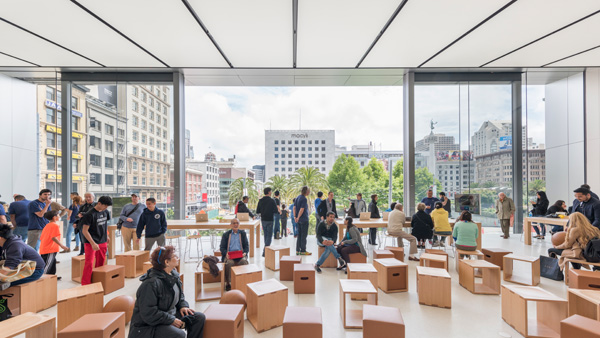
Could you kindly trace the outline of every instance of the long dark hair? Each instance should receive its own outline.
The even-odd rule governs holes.
[[[545,191],[538,191],[537,194],[538,195],[541,197],[537,199],[539,200],[537,201],[548,201],[547,195],[546,195]]]
[[[557,208],[558,208],[564,212],[565,211],[562,206],[565,202],[564,200],[558,200],[552,205]]]
[[[354,226],[352,217],[346,217],[345,219],[347,222],[347,229],[346,229],[349,234],[350,228]]]

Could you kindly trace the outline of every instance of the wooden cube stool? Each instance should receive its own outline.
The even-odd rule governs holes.
[[[72,288],[60,290],[58,293],[57,321],[57,328],[59,331],[66,327],[86,314],[100,313],[103,311],[104,301],[104,291],[101,283],[95,283]]]
[[[575,337],[580,338],[600,338],[600,322],[578,315],[574,315],[561,321],[560,326],[560,338],[571,338]]]
[[[503,285],[501,298],[502,306],[502,319],[522,335],[526,337],[559,337],[560,331],[560,321],[567,318],[568,308],[567,301],[539,287],[525,286]],[[529,318],[528,313],[528,302],[536,302],[536,310],[537,318]]]
[[[223,263],[217,263],[219,270],[219,277],[212,276],[208,270],[203,270],[195,272],[195,301],[203,301],[220,299],[222,297],[222,293],[224,289],[224,282],[225,280],[222,276],[224,272],[224,267]],[[220,283],[220,286],[205,287],[204,284],[213,284],[215,283]]]
[[[128,335],[125,331],[125,312],[113,312],[111,313],[102,313],[86,314],[59,332],[57,338],[79,338],[83,337],[90,338],[124,338]]]
[[[293,268],[295,264],[302,264],[302,256],[282,256],[280,260],[280,281],[293,281]]]
[[[439,255],[445,256],[447,265],[449,268],[449,257],[448,253],[444,250],[436,249],[425,249],[425,253]]]
[[[244,305],[236,304],[212,304],[203,312],[206,318],[205,323],[203,337],[208,338],[242,338],[244,335]]]
[[[353,263],[367,263],[367,257],[363,255],[360,253],[353,253],[349,255],[350,260],[351,261],[346,263],[348,263],[352,262]]]
[[[461,259],[461,255],[464,256],[468,256],[469,259],[483,260],[484,256],[485,256],[482,252],[478,250],[474,251],[468,251],[464,250],[456,249],[455,258],[455,267],[457,272],[459,272],[459,262]],[[476,271],[476,277],[481,277],[481,273],[480,271]]]
[[[533,257],[510,254],[508,254],[503,257],[504,273],[504,280],[510,282],[524,285],[535,286],[539,284],[540,280],[540,257]],[[525,274],[514,274],[514,263],[516,262],[523,263],[519,265],[526,265],[527,270]]]
[[[283,338],[304,338],[308,337],[315,338],[323,338],[322,317],[321,308],[317,307],[292,307],[288,306],[285,311],[285,314],[283,322]]]
[[[286,308],[288,304],[288,288],[274,279],[247,284],[248,291],[247,300],[247,315],[248,319],[255,329],[259,333],[282,325]]]
[[[377,249],[373,250],[373,259],[384,258],[395,258],[394,253],[389,250],[375,250]]]
[[[417,287],[419,302],[420,304],[444,308],[451,308],[451,277],[446,269],[417,266]]]
[[[377,272],[377,279],[378,283],[373,285],[387,293],[396,292],[404,292],[408,291],[408,264],[405,263],[394,258],[385,258],[381,259],[374,259],[373,264]]]
[[[569,288],[577,289],[581,289],[600,290],[600,271],[595,271],[579,269],[569,269],[568,274],[569,272],[568,284]]]
[[[144,262],[143,265],[143,270],[146,272],[153,267],[151,262],[147,261],[149,262]]]
[[[149,251],[141,250],[132,250],[127,252],[121,253],[116,255],[116,265],[121,265],[125,267],[125,278],[135,278],[140,276],[146,272],[144,269],[144,263],[149,261]]]
[[[570,273],[569,274],[570,269],[570,265],[575,263],[589,265],[589,266],[600,267],[600,263],[596,263],[588,262],[584,260],[579,260],[567,258],[566,257],[565,261],[563,273],[564,275],[564,282],[567,286],[568,285]]]
[[[340,288],[340,304],[341,312],[344,328],[362,328],[363,324],[363,310],[357,309],[348,309],[348,303],[347,296],[353,294],[363,294],[367,296],[367,303],[371,305],[377,305],[378,299],[378,295],[377,290],[369,280],[343,279],[339,280]]]
[[[442,268],[448,270],[448,260],[447,256],[428,253],[422,253],[419,259],[419,265],[421,266],[438,268]]]
[[[398,308],[372,305],[363,305],[363,338],[370,338],[393,337],[404,338],[405,336],[405,327],[401,313]]]
[[[7,299],[7,304],[14,316],[28,312],[38,312],[49,308],[57,304],[57,275],[45,275],[37,280],[23,284],[10,287],[6,290],[0,291],[0,295],[12,294],[13,296]]]
[[[500,294],[501,276],[501,271],[499,267],[484,260],[469,260],[465,259],[459,261],[459,284],[474,294]],[[475,269],[482,271],[482,283],[477,283],[475,279]]]
[[[282,256],[290,256],[290,248],[285,246],[277,245],[273,245],[265,248],[265,267],[271,270],[275,271],[279,271],[280,267],[279,261]]]
[[[292,266],[294,270],[293,272],[294,290],[295,294],[315,294],[315,270],[313,264],[296,264]]]
[[[592,319],[600,321],[600,291],[590,290],[568,289],[568,302],[569,316],[576,315],[580,315]]]
[[[24,335],[25,334],[27,338],[56,338],[56,318],[51,316],[36,314],[29,312],[4,320],[0,324],[0,331],[4,335],[1,337],[10,338]]]
[[[401,261],[404,261],[404,247],[397,247],[387,246],[383,248],[390,251],[394,254],[394,258]]]
[[[378,274],[377,270],[372,264],[362,263],[347,263],[347,271],[348,279],[352,279],[369,280],[377,290],[378,284]],[[351,297],[352,300],[367,300],[367,296],[362,294],[352,294]]]
[[[338,263],[333,254],[330,254],[326,259],[322,265],[321,264],[320,268],[337,268],[338,264]],[[317,260],[325,251],[325,247],[321,246],[318,246],[318,251]]]
[[[125,283],[124,279],[124,275],[125,267],[118,265],[106,265],[93,269],[92,274],[92,283],[101,283],[103,287],[105,295],[117,290],[123,288]]]
[[[484,260],[485,260],[500,267],[501,270],[505,269],[504,268],[503,262],[503,258],[505,255],[512,254],[512,251],[500,248],[484,248],[481,250],[484,255]]]
[[[75,256],[71,258],[71,279],[77,283],[81,283],[81,278],[82,276],[85,263],[85,255],[78,255],[80,256]]]
[[[242,291],[248,298],[247,288],[247,284],[262,281],[262,270],[257,265],[253,264],[244,265],[236,266],[232,267],[231,272],[231,288],[236,289]]]

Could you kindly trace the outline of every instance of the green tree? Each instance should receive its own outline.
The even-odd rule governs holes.
[[[354,195],[360,191],[360,189],[364,184],[365,178],[363,173],[360,169],[358,162],[353,157],[343,154],[337,158],[328,176],[328,183],[335,195],[340,197],[338,200],[340,205],[345,204],[345,199],[349,196]]]
[[[438,192],[442,192],[442,185],[439,180],[435,179],[433,175],[427,168],[423,167],[415,170],[415,184],[416,202],[421,201],[426,195],[428,190],[431,186],[435,185]]]
[[[534,195],[539,191],[545,191],[546,189],[546,182],[538,179],[528,183],[528,191],[530,195]]]
[[[378,160],[374,157],[372,157],[367,165],[363,168],[363,172],[368,180],[372,180],[376,182],[382,182],[388,179],[386,171],[384,166],[382,162]]]
[[[392,199],[399,202],[404,203],[404,197],[403,192],[404,194],[403,170],[403,159],[398,160],[400,161],[394,162],[392,172]]]
[[[294,195],[300,194],[302,186],[308,186],[310,190],[310,193],[308,197],[311,201],[315,199],[318,191],[328,192],[329,188],[327,177],[316,168],[312,167],[304,167],[298,169],[292,176],[290,180]]]
[[[289,205],[292,199],[296,197],[295,190],[292,186],[290,180],[286,177],[277,175],[272,177],[265,183],[265,187],[271,187],[273,191],[280,191],[280,198],[281,202]]]
[[[236,203],[241,200],[244,195],[244,178],[239,178],[232,182],[229,188],[228,197],[228,201],[230,206],[235,206]],[[249,198],[248,208],[255,208],[258,201],[259,195],[256,185],[253,180],[249,179],[245,180],[246,191]]]

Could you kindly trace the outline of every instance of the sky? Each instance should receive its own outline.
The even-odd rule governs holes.
[[[373,143],[377,149],[390,150],[403,150],[402,86],[390,87],[186,87],[186,128],[190,131],[196,159],[202,160],[205,154],[210,151],[216,154],[217,159],[235,156],[240,166],[251,167],[258,164],[264,164],[264,130],[336,129],[336,144],[348,147]],[[434,132],[455,136],[457,142],[461,134],[461,148],[467,149],[469,138],[488,119],[510,119],[511,108],[510,85],[463,85],[422,85],[415,88],[415,136],[417,140],[429,134],[431,118],[436,123]],[[524,110],[528,117],[529,137],[533,137],[535,143],[544,143],[544,86],[529,86],[526,91],[527,103]]]

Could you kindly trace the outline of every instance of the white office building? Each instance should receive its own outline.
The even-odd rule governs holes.
[[[312,167],[316,168],[321,172],[327,175],[332,168],[335,158],[335,130],[265,130],[265,180],[276,175],[284,175],[289,177],[294,174],[297,169],[304,167]]]

